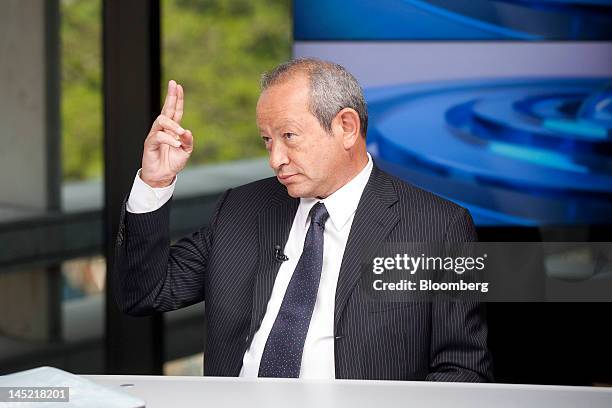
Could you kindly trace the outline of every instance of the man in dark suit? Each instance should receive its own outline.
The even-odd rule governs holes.
[[[296,59],[280,65],[262,78],[262,92],[257,105],[257,123],[276,176],[226,191],[219,201],[208,225],[170,245],[168,229],[171,197],[176,178],[193,150],[193,134],[180,127],[184,96],[183,88],[171,80],[163,110],[145,141],[142,165],[123,213],[117,242],[118,302],[124,312],[135,316],[168,311],[205,300],[208,331],[204,375],[223,376],[382,379],[452,381],[491,381],[491,361],[486,345],[487,329],[479,304],[467,302],[372,302],[359,283],[361,256],[388,242],[470,242],[477,239],[471,217],[465,209],[386,174],[375,165],[366,150],[367,110],[361,89],[354,77],[339,65],[313,59]]]

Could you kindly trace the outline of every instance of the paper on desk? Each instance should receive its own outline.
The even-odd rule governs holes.
[[[135,397],[95,383],[73,374],[53,367],[41,367],[3,376],[0,376],[0,387],[69,387],[69,402],[56,402],[49,405],[54,407],[95,408],[138,408],[145,407],[145,402]],[[28,407],[39,408],[43,405],[39,402],[11,402],[6,404],[11,407]]]

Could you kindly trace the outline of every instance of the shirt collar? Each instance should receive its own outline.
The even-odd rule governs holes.
[[[350,181],[325,199],[311,198],[300,198],[300,203],[296,214],[298,225],[306,228],[309,213],[312,207],[318,202],[323,202],[329,214],[329,217],[336,230],[340,231],[345,227],[350,218],[356,210],[361,196],[372,172],[373,164],[371,156],[367,152],[368,161],[365,167]]]

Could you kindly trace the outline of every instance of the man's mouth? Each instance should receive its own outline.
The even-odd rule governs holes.
[[[298,175],[296,174],[279,175],[281,174],[277,175],[278,179],[283,182],[287,182],[289,181],[296,176]]]

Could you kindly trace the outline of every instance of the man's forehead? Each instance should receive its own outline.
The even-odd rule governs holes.
[[[300,117],[291,117],[283,115],[282,116],[272,117],[269,118],[262,123],[258,119],[257,124],[260,131],[263,130],[261,126],[271,126],[274,130],[285,127],[290,126],[301,127]]]
[[[299,126],[304,119],[304,117],[309,111],[308,105],[310,89],[308,83],[301,80],[301,77],[293,77],[298,81],[285,81],[273,85],[261,93],[257,105],[257,123],[261,131],[261,126],[273,126],[276,128],[290,126]]]

